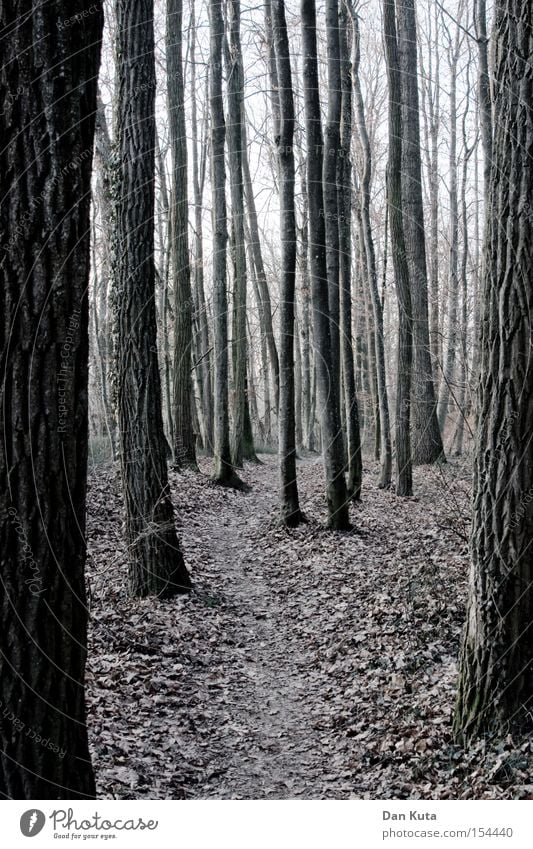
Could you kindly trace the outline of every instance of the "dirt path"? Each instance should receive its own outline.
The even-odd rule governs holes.
[[[324,762],[326,753],[316,746],[311,734],[312,712],[307,669],[312,668],[313,657],[302,652],[285,611],[278,598],[275,575],[268,571],[270,557],[258,548],[257,541],[266,518],[275,514],[277,478],[276,470],[270,463],[255,470],[256,485],[248,495],[228,495],[234,506],[222,523],[218,511],[205,514],[200,538],[209,552],[217,572],[224,577],[224,592],[232,611],[227,639],[243,657],[240,672],[241,681],[236,688],[234,657],[222,668],[219,693],[231,693],[230,700],[222,704],[228,720],[223,729],[238,730],[237,738],[223,733],[218,741],[221,748],[218,756],[223,775],[212,789],[216,798],[292,798],[306,795],[321,774],[327,772]]]

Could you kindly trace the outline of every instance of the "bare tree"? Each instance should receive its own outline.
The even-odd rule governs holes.
[[[84,574],[86,554],[85,526],[88,435],[88,300],[91,173],[103,18],[102,3],[95,0],[92,14],[84,21],[86,42],[81,45],[75,28],[61,30],[62,21],[86,10],[82,0],[32,6],[18,0],[0,5],[0,25],[3,62],[1,92],[3,107],[0,113],[2,193],[0,209],[1,280],[0,391],[1,429],[0,474],[0,639],[0,796],[10,799],[79,799],[95,797],[95,784],[88,745],[85,700],[85,671],[88,617]]]
[[[413,343],[412,310],[409,273],[405,242],[404,227],[402,177],[402,142],[403,136],[401,102],[401,80],[397,32],[395,0],[383,0],[384,41],[389,87],[389,157],[387,169],[387,193],[393,262],[399,313],[396,419],[396,494],[407,496],[412,494],[412,466],[410,432],[411,386]]]
[[[349,26],[349,16],[345,3],[342,3],[339,13],[339,52],[341,95],[340,138],[340,153],[337,164],[337,196],[339,231],[339,281],[342,381],[344,392],[346,427],[346,441],[348,465],[348,477],[347,484],[348,492],[354,500],[360,500],[362,481],[362,459],[358,402],[355,379],[353,346],[352,341],[352,253],[351,245],[352,179],[351,145],[352,139],[352,88],[351,65],[347,33]]]
[[[191,406],[192,398],[191,372],[192,364],[192,298],[191,294],[188,225],[187,147],[184,104],[184,89],[182,59],[182,29],[183,7],[182,0],[167,0],[166,29],[167,89],[171,156],[172,160],[170,202],[170,252],[172,279],[174,295],[174,360],[173,429],[174,443],[172,447],[174,460],[178,467],[197,468],[196,460],[195,435],[193,431]]]
[[[379,487],[384,488],[390,487],[392,468],[392,455],[389,408],[386,378],[384,335],[383,328],[383,307],[379,291],[377,274],[375,249],[370,214],[370,195],[372,168],[372,157],[370,140],[366,123],[364,105],[359,75],[360,59],[360,45],[359,20],[349,3],[353,25],[354,37],[352,68],[352,73],[355,102],[356,125],[362,147],[362,168],[360,192],[361,198],[361,217],[363,236],[361,243],[365,264],[373,314],[373,330],[370,351],[375,347],[375,367],[379,413],[379,441],[381,465]]]
[[[488,217],[483,300],[483,327],[478,429],[475,464],[470,586],[454,728],[461,742],[491,731],[504,736],[517,724],[529,725],[533,688],[533,644],[530,633],[533,622],[533,562],[531,558],[531,539],[533,523],[533,423],[531,401],[533,394],[533,365],[531,357],[533,302],[531,284],[533,222],[529,200],[533,193],[533,162],[530,151],[533,134],[533,112],[530,98],[523,95],[533,86],[532,66],[525,59],[533,54],[533,23],[531,6],[526,0],[496,1],[494,12],[494,140],[487,213]]]
[[[419,464],[426,464],[445,459],[437,415],[430,346],[428,303],[428,287],[426,253],[426,239],[423,207],[417,53],[417,31],[415,7],[415,0],[403,0],[397,7],[399,59],[401,71],[402,115],[402,188],[403,222],[409,272],[413,323],[412,432],[412,447],[413,461]]]
[[[316,368],[318,390],[320,401],[322,447],[326,477],[326,492],[330,527],[341,530],[349,527],[349,505],[344,474],[343,444],[337,393],[331,391],[331,384],[338,378],[333,372],[327,267],[326,261],[324,203],[322,184],[323,142],[321,123],[317,60],[316,13],[314,0],[302,0],[301,6],[304,65],[304,92],[308,156],[307,175],[307,190],[309,205],[309,239],[315,345],[317,349]]]
[[[156,340],[154,238],[155,148],[155,75],[153,13],[153,0],[140,0],[135,5],[123,0],[117,0],[117,49],[120,60],[118,65],[116,226],[116,371],[120,453],[125,510],[125,529],[129,561],[130,590],[135,596],[169,596],[189,590],[190,581],[177,538],[168,484],[166,449],[161,407],[161,389]]]
[[[283,0],[272,0],[273,37],[276,57],[280,107],[279,134],[276,139],[279,164],[280,196],[280,222],[282,259],[280,297],[280,346],[279,462],[280,468],[280,513],[283,524],[293,527],[303,521],[299,505],[296,472],[295,401],[294,347],[296,251],[296,231],[294,197],[295,177],[294,150],[294,105],[289,47]]]
[[[464,6],[464,0],[461,0],[459,8],[459,19],[456,24],[455,36],[453,40],[447,26],[446,30],[448,41],[448,59],[450,71],[450,139],[449,162],[449,195],[450,211],[449,234],[449,278],[447,338],[447,344],[438,404],[438,422],[443,433],[446,424],[455,376],[457,357],[457,339],[459,295],[459,211],[457,145],[457,95],[458,69],[461,53],[461,47],[464,36],[460,24],[460,20]]]
[[[211,115],[210,140],[212,199],[214,347],[215,374],[214,409],[214,480],[218,483],[229,486],[240,486],[241,482],[234,470],[231,457],[229,424],[228,353],[227,245],[227,214],[225,192],[225,167],[224,154],[226,131],[223,102],[222,81],[222,54],[225,32],[221,0],[209,0],[210,37],[210,107]]]

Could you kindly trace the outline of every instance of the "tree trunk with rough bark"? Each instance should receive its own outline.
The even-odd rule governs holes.
[[[225,57],[226,61],[228,114],[227,135],[232,221],[231,253],[233,265],[232,355],[233,375],[233,394],[232,415],[233,423],[231,445],[232,462],[235,467],[242,468],[244,456],[244,430],[246,399],[246,352],[247,348],[246,325],[246,300],[247,278],[244,217],[243,148],[243,97],[244,79],[240,33],[240,0],[228,0],[228,37],[226,41]]]
[[[443,445],[437,415],[430,346],[428,303],[428,283],[426,253],[426,242],[422,188],[417,51],[417,32],[415,6],[414,0],[403,0],[397,7],[401,89],[402,95],[402,188],[403,222],[409,271],[413,322],[412,417],[412,452],[413,462],[419,464],[429,464],[445,459]]]
[[[80,0],[33,5],[18,0],[0,5],[0,36],[3,64],[0,80],[0,168],[2,173],[0,292],[1,439],[0,464],[0,705],[0,796],[13,799],[87,799],[95,797],[95,784],[88,746],[84,687],[88,615],[84,575],[86,555],[85,525],[88,436],[88,302],[91,175],[103,17],[101,1],[95,0],[92,14],[84,20],[83,45],[76,27],[64,28],[62,22],[73,15],[82,16],[86,7]]]
[[[455,377],[457,357],[458,324],[457,320],[459,300],[459,216],[457,162],[457,88],[458,66],[460,55],[460,31],[458,26],[454,45],[449,48],[450,72],[450,108],[449,197],[450,208],[449,241],[449,278],[447,340],[446,352],[438,404],[438,420],[442,434],[445,429]]]
[[[192,357],[192,295],[191,291],[188,228],[188,215],[187,146],[184,105],[184,90],[182,56],[182,29],[183,7],[182,0],[167,0],[166,15],[166,44],[168,109],[170,144],[172,164],[170,186],[170,261],[174,296],[173,429],[173,454],[174,462],[178,468],[197,468],[194,430],[192,423],[192,386],[191,379]]]
[[[141,0],[133,5],[127,0],[117,0],[117,49],[118,59],[116,233],[115,301],[117,334],[116,349],[116,371],[119,432],[130,590],[134,596],[152,595],[167,597],[190,590],[190,582],[178,541],[168,483],[166,454],[167,446],[163,428],[160,376],[157,355],[155,296],[154,233],[155,162],[155,74],[153,12],[153,0]]]
[[[533,222],[530,203],[533,192],[533,160],[531,154],[533,134],[533,65],[526,60],[533,55],[533,8],[527,0],[497,0],[494,11],[494,144],[490,184],[483,298],[483,323],[478,432],[475,460],[473,524],[471,538],[471,569],[467,619],[461,657],[458,698],[454,724],[455,734],[461,743],[490,732],[505,737],[516,725],[530,727],[533,692],[533,563],[530,552],[533,533],[533,417],[531,401],[533,394],[533,365],[531,354],[533,299],[531,272],[533,265]]]
[[[223,102],[222,81],[222,55],[225,32],[221,0],[209,0],[210,44],[210,109],[211,115],[210,142],[212,198],[213,261],[213,294],[214,356],[215,369],[214,384],[214,481],[222,485],[238,487],[242,485],[232,465],[229,424],[228,355],[227,242],[227,215],[225,191],[225,165],[224,154],[226,131]]]
[[[110,237],[113,229],[113,203],[111,191],[112,173],[112,150],[103,103],[98,99],[95,134],[95,157],[94,169],[96,173],[95,191],[102,230],[101,278],[94,294],[98,328],[96,339],[105,421],[110,441],[113,460],[117,459],[117,430],[115,409],[112,393],[112,376],[114,356],[110,298],[112,277],[112,250]]]
[[[295,323],[296,230],[294,197],[295,179],[294,148],[294,103],[289,48],[283,0],[272,0],[273,37],[276,57],[280,107],[279,134],[276,139],[278,158],[280,189],[281,284],[280,289],[280,366],[279,423],[280,517],[282,524],[295,528],[303,519],[299,505],[296,470],[294,343]]]
[[[403,135],[401,101],[401,79],[397,33],[395,0],[383,0],[383,26],[389,88],[389,156],[387,170],[387,197],[393,262],[399,313],[396,418],[395,432],[396,464],[396,493],[405,497],[412,494],[412,466],[410,432],[411,386],[413,343],[413,331],[410,283],[404,231],[402,180],[402,141]]]
[[[386,379],[385,352],[383,326],[383,308],[379,292],[376,265],[375,250],[370,217],[370,191],[372,168],[371,146],[366,124],[363,98],[359,76],[360,55],[359,44],[359,26],[357,17],[349,3],[354,30],[354,39],[352,69],[356,114],[356,124],[361,143],[363,156],[363,165],[361,183],[361,211],[368,280],[374,320],[374,331],[376,378],[379,409],[380,457],[380,488],[387,488],[391,485],[392,463],[392,454],[389,409]]]
[[[316,349],[316,371],[321,417],[321,436],[326,478],[326,493],[328,508],[328,523],[331,528],[341,530],[349,528],[349,505],[344,474],[343,444],[337,393],[331,391],[331,383],[334,378],[332,370],[331,335],[325,237],[324,202],[322,185],[323,173],[323,143],[320,108],[317,60],[316,11],[314,0],[301,0],[305,114],[308,155],[307,188],[309,207],[309,244],[315,343]]]
[[[243,122],[243,170],[250,236],[250,244],[258,289],[261,303],[260,308],[260,318],[264,326],[270,361],[272,385],[274,391],[273,406],[274,411],[277,415],[279,400],[279,360],[273,325],[271,299],[264,264],[259,233],[259,228],[253,188],[248,159],[245,122]],[[271,432],[269,427],[267,433]]]
[[[192,176],[194,203],[194,298],[198,328],[198,353],[201,360],[198,365],[198,380],[201,385],[201,394],[204,430],[204,450],[212,455],[214,442],[213,427],[213,403],[211,346],[204,280],[204,262],[202,206],[207,156],[203,145],[200,158],[199,149],[202,141],[199,136],[198,123],[196,83],[196,49],[195,4],[192,0],[190,10],[191,41],[190,50],[191,131],[192,155]],[[205,125],[205,135],[207,135],[207,110],[206,108]],[[208,81],[206,74],[206,99]]]
[[[354,358],[352,339],[352,261],[351,228],[352,167],[351,156],[352,121],[352,89],[351,66],[347,35],[348,25],[348,16],[346,7],[343,2],[339,12],[339,51],[341,98],[340,133],[340,152],[337,165],[337,175],[339,243],[340,334],[342,377],[346,415],[347,481],[348,494],[355,500],[360,500],[362,481],[362,460],[358,401],[355,381]]]
[[[339,11],[338,0],[326,0],[325,7],[328,81],[327,90],[327,117],[324,134],[323,175],[323,188],[329,304],[331,348],[331,391],[337,394],[336,404],[340,405],[341,400],[340,385],[340,333],[339,256],[339,214],[337,185],[339,153],[340,149],[341,83],[339,37]]]

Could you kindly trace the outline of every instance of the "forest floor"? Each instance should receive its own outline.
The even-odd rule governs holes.
[[[530,739],[480,744],[467,753],[453,744],[450,732],[468,570],[467,541],[471,476],[468,464],[456,461],[439,468],[422,468],[415,471],[415,498],[403,499],[377,488],[377,470],[371,463],[365,471],[363,502],[351,508],[354,530],[345,534],[326,531],[322,467],[318,457],[302,459],[298,469],[301,503],[309,523],[289,531],[277,525],[277,458],[262,455],[263,465],[247,465],[244,478],[251,488],[248,494],[216,487],[209,481],[210,463],[201,461],[201,474],[170,474],[185,556],[195,585],[191,595],[167,601],[128,599],[126,561],[122,540],[119,477],[116,467],[94,467],[89,480],[89,592],[91,619],[88,676],[89,728],[100,797],[128,799],[433,798],[533,798],[533,746]]]

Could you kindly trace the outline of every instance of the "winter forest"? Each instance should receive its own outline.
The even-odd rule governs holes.
[[[533,358],[533,8],[525,0],[173,0],[0,0],[0,409],[0,797],[7,799],[533,799]]]

